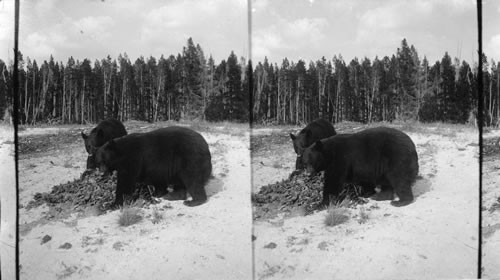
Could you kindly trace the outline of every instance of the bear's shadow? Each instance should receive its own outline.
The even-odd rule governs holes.
[[[210,197],[218,193],[223,190],[223,184],[222,180],[216,177],[212,177],[207,183],[205,187],[205,191],[206,191],[208,197]]]
[[[412,191],[415,198],[421,196],[431,190],[431,185],[432,185],[431,181],[427,178],[420,176],[419,176],[412,187]]]

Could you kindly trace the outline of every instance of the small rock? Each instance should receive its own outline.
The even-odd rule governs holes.
[[[42,245],[48,242],[52,239],[52,237],[48,235],[46,235],[42,238],[41,245]]]
[[[60,249],[70,249],[72,246],[72,244],[67,242],[65,243],[58,248]]]
[[[112,247],[114,247],[112,248],[118,251],[123,251],[124,244],[123,243],[118,241],[119,242],[115,242]]]
[[[273,242],[270,242],[270,243],[264,246],[264,248],[271,249],[273,249],[277,247],[277,244]]]
[[[323,251],[327,250],[328,246],[328,243],[324,241],[322,243],[321,241],[318,245],[318,248]]]

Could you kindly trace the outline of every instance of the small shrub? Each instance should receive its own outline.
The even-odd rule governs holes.
[[[164,217],[162,212],[160,212],[158,208],[154,207],[152,214],[152,223],[155,224],[159,223]]]
[[[369,215],[367,211],[362,207],[361,206],[359,214],[359,218],[358,222],[361,224],[362,224],[366,223],[369,218]]]
[[[121,209],[121,213],[120,213],[118,222],[120,226],[128,226],[134,224],[135,224],[141,221],[143,217],[140,213],[140,209],[139,208],[131,207],[128,205],[123,205],[125,206]]]
[[[328,207],[326,216],[324,222],[326,226],[330,226],[331,227],[344,223],[348,221],[349,217],[347,214],[347,210],[345,207],[341,206],[342,204],[345,200],[344,201],[338,204],[332,204]]]

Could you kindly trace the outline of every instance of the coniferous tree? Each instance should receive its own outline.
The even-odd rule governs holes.
[[[242,83],[241,78],[242,72],[240,65],[238,65],[238,60],[233,51],[227,59],[227,81],[226,85],[227,89],[226,94],[226,100],[229,102],[225,108],[225,114],[229,120],[243,120],[244,116],[242,111],[247,109],[249,107],[244,107],[244,95],[242,91]]]

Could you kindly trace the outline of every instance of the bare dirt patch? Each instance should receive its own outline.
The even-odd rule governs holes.
[[[331,227],[326,225],[327,210],[313,212],[309,215],[287,215],[283,212],[254,222],[255,273],[257,279],[336,279],[474,278],[477,274],[478,221],[477,216],[478,198],[478,158],[477,131],[463,126],[403,124],[381,124],[401,129],[409,134],[416,145],[419,156],[419,176],[412,189],[417,199],[411,204],[400,208],[390,206],[389,202],[368,200],[366,204],[346,208],[342,214],[348,219]],[[286,180],[294,168],[295,156],[288,133],[299,131],[300,127],[277,127],[273,129],[262,128],[252,132],[254,136],[266,136],[270,141],[256,141],[252,151],[253,185],[252,192],[257,193],[265,186]],[[352,132],[367,127],[359,124],[335,125],[335,129],[340,133]]]
[[[5,279],[16,279],[16,266],[15,262],[16,246],[16,193],[14,147],[14,128],[5,124],[0,124],[0,214],[0,264],[0,278]]]
[[[499,138],[500,130],[491,130],[483,135],[483,170],[482,201],[482,232],[483,236],[482,243],[482,277],[488,279],[500,279],[500,202],[500,190],[497,185],[500,181],[500,145],[499,147],[500,136]]]
[[[80,134],[81,129],[89,130],[94,126],[27,127],[20,137],[26,153],[22,154],[19,163],[20,224],[21,236],[19,243],[20,249],[21,279],[163,279],[167,274],[179,279],[223,278],[228,279],[248,279],[252,276],[251,246],[250,164],[249,134],[244,125],[226,123],[208,124],[174,123],[198,129],[208,142],[212,154],[213,176],[206,187],[209,198],[207,203],[194,208],[187,207],[180,201],[166,201],[161,198],[158,204],[141,207],[140,214],[142,218],[138,222],[125,227],[119,225],[120,211],[99,211],[88,201],[99,202],[97,197],[86,197],[90,193],[100,193],[96,188],[103,182],[88,180],[81,181],[81,176],[85,169],[86,153]],[[69,183],[75,188],[75,196],[66,197],[67,193],[59,192],[55,199],[66,203],[43,204],[33,207],[26,207],[37,193],[50,193],[55,186]],[[133,121],[125,123],[128,132],[141,132],[175,124],[167,122],[153,124]],[[85,191],[77,191],[76,185],[81,183]],[[50,240],[41,244],[45,235],[50,236]],[[238,244],[238,251],[227,244]],[[63,211],[57,212],[59,206]],[[194,264],[198,269],[192,270]]]

